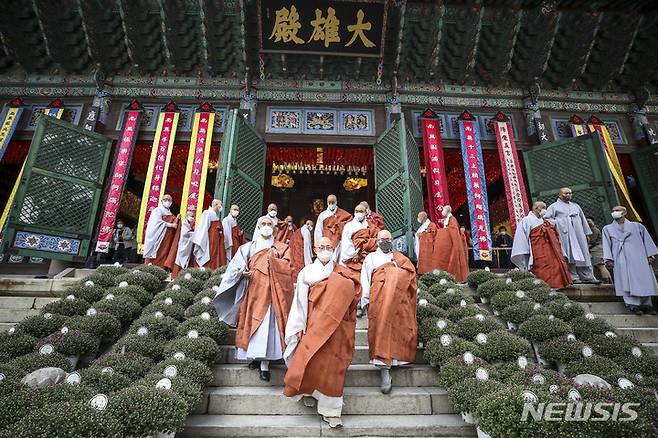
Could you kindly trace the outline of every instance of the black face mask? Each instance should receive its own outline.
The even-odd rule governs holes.
[[[385,253],[391,252],[392,248],[392,242],[386,241],[380,241],[378,244],[379,248]]]

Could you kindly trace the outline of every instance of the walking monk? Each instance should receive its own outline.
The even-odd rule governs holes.
[[[286,348],[284,359],[288,368],[284,381],[284,395],[298,399],[305,395],[304,404],[311,407],[317,399],[317,411],[332,428],[342,426],[341,417],[343,402],[343,392],[346,373],[352,358],[355,342],[356,314],[358,295],[356,284],[346,268],[333,263],[334,248],[329,238],[324,237],[316,241],[315,251],[317,258],[314,263],[306,267],[300,272],[290,313],[285,332]]]
[[[226,251],[226,258],[227,262],[230,261],[237,251],[240,246],[245,242],[244,234],[238,225],[236,219],[239,214],[239,206],[234,204],[235,205],[231,205],[230,212],[222,221],[224,236],[224,240]]]
[[[220,215],[223,208],[220,200],[215,199],[209,208],[203,212],[198,224],[196,224],[192,240],[194,244],[194,256],[198,266],[210,269],[215,269],[226,265],[226,255],[224,241],[223,226],[220,220]]]
[[[379,230],[385,229],[384,216],[381,214],[370,210],[369,205],[367,201],[362,201],[361,204],[365,207],[366,211],[366,218],[369,223],[373,223]]]
[[[442,210],[443,220],[443,227],[437,231],[432,258],[436,265],[436,268],[447,272],[454,276],[458,282],[465,282],[469,272],[468,267],[468,263],[467,252],[464,247],[465,242],[463,237],[460,232],[460,228],[456,218],[451,214],[452,210],[450,206],[444,206]]]
[[[530,271],[547,283],[551,287],[557,289],[562,288],[572,283],[572,279],[565,261],[556,228],[544,216],[546,212],[546,203],[538,201],[533,204],[531,212],[517,224],[511,252],[511,261],[521,270]]]
[[[370,363],[381,369],[381,391],[385,394],[391,393],[392,381],[389,368],[415,361],[417,346],[416,300],[417,289],[416,272],[410,260],[401,253],[392,251],[392,234],[385,229],[378,233],[378,250],[366,256],[361,273],[361,284],[362,290],[361,307],[367,309],[368,321],[368,339]]]
[[[285,348],[284,334],[293,295],[290,260],[288,246],[274,240],[272,221],[270,217],[264,217],[259,220],[257,230],[259,237],[241,246],[227,267],[218,291],[214,299],[214,304],[220,320],[233,327],[237,325],[236,340],[236,358],[240,360],[252,360],[248,367],[252,369],[260,368],[260,380],[270,381],[269,361],[282,359]]]
[[[166,263],[167,256],[174,241],[175,232],[178,225],[178,217],[172,214],[170,210],[172,203],[172,198],[169,194],[165,194],[161,201],[161,205],[151,211],[145,230],[143,249],[144,264],[152,264],[164,268]]]
[[[289,244],[292,236],[297,229],[296,225],[294,223],[292,216],[288,215],[283,222],[279,222],[279,230],[275,237],[277,241],[283,242],[284,243]]]
[[[352,220],[352,215],[346,211],[337,206],[337,197],[332,194],[327,197],[328,208],[320,213],[316,222],[314,241],[318,241],[321,237],[327,237],[331,240],[332,245],[335,249],[334,260],[335,262],[339,260],[340,252],[340,242],[342,233],[345,225]]]
[[[432,271],[436,264],[433,259],[433,253],[434,243],[438,229],[436,225],[430,221],[426,212],[422,211],[418,213],[417,220],[420,225],[414,236],[414,249],[417,260],[417,270],[419,275]]]
[[[182,221],[179,228],[177,229],[176,236],[166,263],[166,267],[171,270],[171,278],[175,279],[180,271],[189,267],[197,265],[191,260],[194,246],[192,240],[194,233],[195,216],[194,211],[188,210],[185,220]]]
[[[296,282],[300,271],[305,267],[313,263],[313,248],[312,241],[313,221],[307,220],[305,224],[294,232],[289,243],[291,254],[291,260],[293,271],[293,282]]]

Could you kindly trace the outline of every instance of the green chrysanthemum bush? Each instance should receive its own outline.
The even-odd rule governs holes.
[[[0,336],[0,356],[7,360],[15,358],[31,352],[35,351],[38,339],[27,334],[17,333],[12,334],[2,333]]]
[[[563,364],[567,364],[571,362],[577,361],[583,358],[582,349],[587,345],[581,341],[573,340],[569,340],[564,336],[552,339],[545,342],[540,346],[539,351],[540,356],[545,360]]]
[[[527,387],[532,390],[537,387],[547,390],[551,385],[566,386],[569,382],[567,379],[555,371],[546,369],[539,366],[529,366],[522,370],[518,370],[505,379],[504,383],[514,385],[518,385]]]
[[[168,288],[163,291],[159,293],[154,297],[154,301],[163,301],[170,298],[173,303],[181,306],[185,308],[192,304],[194,300],[194,294],[189,290],[185,288]]]
[[[614,373],[621,373],[625,370],[611,359],[594,355],[594,356],[582,358],[567,365],[565,373],[571,377],[581,374],[608,375]]]
[[[444,334],[457,335],[458,333],[458,328],[456,324],[444,317],[431,316],[423,319],[420,323],[418,329],[418,333],[419,341],[425,344],[432,339],[437,338]]]
[[[482,312],[482,308],[475,304],[470,304],[465,306],[454,306],[446,311],[445,312],[446,317],[452,321],[457,322],[462,319],[468,317],[474,316]]]
[[[162,281],[153,275],[146,272],[138,271],[134,271],[121,275],[115,277],[114,285],[118,286],[124,281],[131,285],[142,286],[149,294],[154,294],[161,290],[163,286]]]
[[[519,326],[518,334],[531,342],[540,343],[567,334],[572,330],[569,324],[557,318],[552,319],[548,316],[544,315],[535,315],[530,318]]]
[[[204,312],[208,312],[212,317],[217,318],[218,316],[215,308],[212,302],[206,304],[202,302],[197,302],[188,307],[185,311],[185,317],[188,318],[199,316]]]
[[[511,361],[509,362],[505,362],[495,367],[495,373],[493,378],[504,383],[508,382],[512,377],[522,369],[518,366],[518,361]],[[526,357],[528,361],[527,367],[532,365],[530,356]],[[491,372],[489,376],[492,376]]]
[[[468,378],[476,377],[477,368],[483,368],[487,370],[490,376],[495,375],[496,371],[490,364],[481,358],[475,357],[471,364],[466,364],[464,361],[462,356],[456,356],[446,360],[441,366],[439,374],[438,382],[441,387],[445,389],[449,389]]]
[[[467,283],[471,288],[476,289],[479,285],[496,278],[496,276],[493,272],[484,270],[476,270],[471,272],[470,272],[467,278]]]
[[[176,278],[174,285],[179,285],[183,288],[190,290],[192,293],[196,294],[200,292],[204,289],[204,281],[194,277],[190,272],[184,274],[180,273]]]
[[[452,336],[448,345],[443,345],[440,339],[433,339],[428,342],[424,354],[425,358],[431,363],[438,365],[442,365],[447,360],[453,357],[461,356],[467,351],[476,356],[481,356],[478,345],[455,336]]]
[[[214,290],[210,288],[205,288],[194,296],[193,302],[199,302],[204,298],[206,297],[212,301],[214,298],[217,292]]]
[[[202,391],[202,387],[199,385],[181,376],[178,376],[169,378],[171,382],[171,389],[176,396],[182,398],[187,406],[188,413],[191,413],[198,405],[201,399]],[[150,376],[150,375],[137,382],[137,386],[148,388],[155,388],[157,383],[164,377],[162,376]]]
[[[416,312],[417,321],[421,321],[427,318],[431,317],[435,317],[440,318],[445,316],[445,311],[437,305],[427,303],[427,304],[418,303],[417,307]]]
[[[479,346],[481,357],[491,362],[506,361],[516,360],[520,356],[529,356],[532,352],[530,344],[524,339],[518,336],[509,333],[503,330],[492,331],[488,334],[486,343],[477,345]]]
[[[522,394],[525,389],[521,387],[510,387],[485,395],[478,404],[474,415],[479,420],[479,427],[485,432],[493,437],[521,438],[530,437],[549,436],[550,425],[555,423],[533,421],[531,417],[525,422],[521,420],[525,402]],[[558,400],[541,391],[533,389],[540,402],[549,402]]]
[[[24,375],[25,374],[21,368],[14,365],[9,365],[11,361],[6,363],[0,363],[0,373],[4,374],[7,380],[17,381],[21,380]]]
[[[455,410],[459,412],[464,412],[473,413],[482,399],[487,395],[502,390],[505,386],[501,383],[494,380],[488,380],[484,381],[476,378],[467,378],[453,386],[448,392],[449,398]]]
[[[35,389],[31,389],[33,396],[32,402],[33,408],[40,408],[49,405],[81,401],[85,402],[90,400],[92,396],[97,392],[92,388],[83,384],[72,385],[68,384],[58,384],[53,386],[40,387]]]
[[[550,312],[556,317],[565,321],[570,321],[573,319],[584,315],[585,311],[583,307],[576,303],[571,301],[552,301],[547,304],[547,306]]]
[[[111,370],[106,367],[95,366],[91,366],[80,371],[82,383],[95,389],[98,393],[109,394],[125,388],[132,384],[132,380],[130,377],[123,374],[112,369]]]
[[[222,281],[224,272],[220,273],[217,273],[218,270],[213,273],[213,275],[206,280],[205,279],[204,286],[204,290],[211,289],[214,287],[219,287]]]
[[[91,334],[85,332],[74,330],[70,330],[66,333],[54,332],[39,342],[39,347],[45,344],[51,344],[54,348],[56,352],[68,357],[73,356],[80,357],[90,355],[95,355],[99,347],[99,339]]]
[[[502,291],[491,297],[491,305],[493,309],[502,312],[506,308],[520,303],[524,301],[528,301],[531,299],[526,295],[525,291],[517,290],[519,291],[513,291],[505,290],[507,291]]]
[[[573,332],[579,340],[587,341],[591,337],[598,334],[603,334],[609,331],[614,331],[614,329],[611,325],[601,318],[597,317],[591,319],[586,316],[584,316],[573,318],[570,322],[571,327],[572,325]]]
[[[639,374],[645,378],[654,378],[658,379],[658,356],[650,354],[646,350],[639,358],[631,355],[619,356],[614,359],[615,363],[622,367],[626,372],[630,373]]]
[[[78,285],[69,288],[60,293],[60,298],[65,299],[69,295],[73,295],[76,297],[91,303],[100,300],[106,293],[106,287],[94,284],[93,281],[82,280]]]
[[[169,275],[165,270],[157,266],[153,265],[142,265],[131,270],[134,272],[137,271],[145,272],[152,275],[157,278],[160,282],[164,282]]]
[[[188,319],[176,328],[176,335],[179,337],[186,336],[190,330],[196,330],[200,335],[209,337],[219,344],[221,345],[227,340],[229,332],[229,326],[216,318],[208,317],[208,319],[204,319],[201,317],[194,317]]]
[[[184,276],[188,273],[194,278],[200,280],[204,282],[214,275],[214,271],[210,269],[195,267],[197,268],[187,268],[182,270],[179,274],[179,276]]]
[[[94,283],[95,285],[107,288],[107,287],[111,287],[115,286],[115,279],[117,275],[111,274],[101,271],[99,271],[100,267],[95,271],[96,272],[84,278],[81,282],[85,282],[90,281]]]
[[[160,312],[164,315],[172,318],[180,322],[185,319],[185,309],[181,306],[177,304],[168,304],[164,301],[154,301],[144,308],[141,315],[153,315],[158,312]]]
[[[207,386],[213,382],[214,378],[212,371],[209,366],[198,360],[187,357],[183,359],[169,358],[157,364],[151,371],[149,376],[156,377],[164,377],[164,372],[167,367],[175,366],[177,371],[177,375],[183,377],[192,382],[203,387]]]
[[[114,394],[109,398],[108,408],[109,414],[122,423],[124,436],[141,437],[150,436],[155,432],[174,432],[180,429],[184,423],[188,410],[188,406],[182,397],[176,395],[173,391],[151,388],[146,388],[142,386],[133,386],[124,389]]]
[[[0,430],[1,430],[21,420],[21,418],[27,415],[33,407],[34,394],[33,391],[25,390],[14,392],[4,397],[0,397]]]
[[[460,320],[457,324],[457,333],[461,338],[472,341],[474,340],[477,334],[482,333],[486,334],[496,330],[504,329],[499,322],[493,318],[480,314],[479,316],[467,317]]]
[[[93,307],[100,312],[106,312],[114,316],[125,326],[138,317],[142,309],[138,302],[133,298],[127,295],[113,296],[109,294],[101,300],[94,303]]]
[[[477,287],[477,294],[482,298],[489,299],[495,295],[503,291],[514,291],[518,289],[510,282],[503,278],[496,278],[485,282],[481,284]]]
[[[437,272],[429,272],[424,274],[419,277],[419,282],[423,284],[428,290],[433,285],[440,282],[443,279],[451,283],[455,283],[455,278],[450,274],[444,271],[435,270]]]
[[[454,306],[458,306],[463,300],[467,305],[474,303],[473,297],[464,293],[464,292],[460,290],[456,290],[452,293],[447,292],[436,297],[436,301],[438,306],[444,309],[447,309]]]
[[[535,279],[536,277],[532,272],[528,271],[522,271],[515,269],[509,271],[505,274],[507,278],[510,278],[515,282],[526,279]]]
[[[71,330],[77,330],[88,333],[94,336],[110,342],[115,340],[120,336],[122,328],[121,323],[118,319],[109,313],[105,312],[98,312],[93,315],[77,316],[69,318],[64,324]]]
[[[148,336],[161,340],[167,340],[172,339],[175,335],[177,326],[179,325],[178,321],[173,318],[166,316],[156,317],[152,315],[147,315],[139,318],[133,322],[129,329],[129,334],[137,334],[140,327],[145,327],[148,331]]]
[[[501,313],[502,320],[516,324],[521,324],[530,318],[535,315],[544,314],[544,315],[548,314],[548,310],[543,305],[536,308],[536,304],[531,301],[522,301],[517,304],[509,306],[503,309]]]
[[[446,281],[440,281],[436,283],[429,287],[428,291],[432,296],[437,297],[449,291],[463,293],[463,291],[461,287],[455,283]]]
[[[162,359],[164,347],[162,341],[151,336],[141,336],[134,334],[130,334],[118,340],[113,349],[114,352],[118,352],[135,353],[150,358],[156,362]]]
[[[128,352],[124,353],[109,353],[97,359],[93,364],[100,367],[109,367],[117,372],[125,375],[134,380],[141,378],[150,372],[154,365],[153,359],[133,352]]]
[[[53,314],[57,314],[65,316],[69,316],[84,315],[90,306],[90,303],[77,297],[70,299],[66,298],[51,302],[45,305],[40,312],[42,315],[48,313]]]
[[[8,396],[21,390],[25,389],[25,386],[17,380],[11,380],[6,377],[0,386],[0,398]]]
[[[533,289],[542,288],[550,288],[550,286],[545,282],[537,278],[527,278],[521,280],[515,281],[514,280],[512,284],[514,288],[513,290],[520,290],[529,291]]]
[[[152,300],[152,296],[147,290],[140,286],[136,285],[129,285],[125,282],[122,282],[119,286],[110,288],[107,289],[107,294],[111,294],[115,296],[121,296],[126,295],[131,297],[137,301],[142,307],[148,305]]]
[[[552,291],[548,288],[538,288],[525,291],[529,299],[540,304],[544,304],[550,301],[554,297],[550,295]]]
[[[20,372],[24,375],[31,373],[31,372],[41,368],[52,367],[60,368],[67,372],[71,372],[71,365],[67,357],[59,353],[55,353],[44,355],[37,353],[31,353],[15,358],[6,365],[20,370]]]
[[[186,336],[186,337],[177,338],[165,346],[164,352],[166,356],[170,356],[177,352],[183,352],[186,357],[199,360],[200,361],[207,364],[213,364],[219,355],[220,350],[216,342],[212,339],[206,336],[200,336],[197,338],[192,339]]]
[[[129,269],[121,265],[111,264],[106,265],[101,265],[97,267],[95,273],[91,275],[97,274],[106,275],[114,277],[125,274],[130,272]]]
[[[588,340],[589,345],[593,348],[597,355],[612,358],[627,356],[631,356],[634,346],[639,348],[639,344],[634,339],[627,336],[611,336],[598,334],[591,336]]]

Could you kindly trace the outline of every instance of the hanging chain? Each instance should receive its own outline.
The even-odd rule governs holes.
[[[265,64],[264,59],[262,54],[260,54],[259,57],[259,70],[260,76],[259,74],[260,80],[264,80],[265,78]]]
[[[381,85],[382,81],[383,69],[383,57],[382,60],[381,58],[377,67],[377,76],[376,83],[377,85]]]

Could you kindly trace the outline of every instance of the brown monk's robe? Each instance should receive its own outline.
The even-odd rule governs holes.
[[[337,208],[335,214],[324,219],[322,231],[323,237],[327,237],[331,240],[333,248],[337,248],[340,243],[343,230],[346,223],[350,222],[353,218],[351,214],[341,208]]]
[[[359,298],[357,286],[347,268],[337,265],[334,270],[327,279],[322,280],[310,287],[308,295],[309,302],[306,333],[302,334],[291,364],[285,375],[284,382],[284,395],[291,397],[302,394],[311,395],[316,390],[326,396],[339,397],[343,395],[346,372],[352,360],[355,345],[356,311]]]
[[[390,366],[393,359],[406,362],[412,362],[416,361],[417,337],[416,306],[417,285],[415,268],[410,260],[401,253],[393,252],[394,262],[385,263],[373,271],[368,309],[368,334],[369,356],[371,360],[379,360]]]
[[[293,234],[298,228],[293,224],[289,224],[284,221],[279,221],[276,226],[275,233],[275,240],[289,245],[289,241]]]
[[[176,230],[176,232],[169,253],[166,259],[164,268],[171,271],[171,280],[175,279],[182,268],[176,264],[176,260],[178,248],[180,240],[180,236],[183,227],[180,223]],[[192,250],[189,258],[188,267],[196,267],[196,263],[194,259],[194,255]],[[192,223],[192,233],[194,230],[194,220]]]
[[[223,225],[221,220],[211,221],[208,232],[209,244],[210,259],[204,266],[204,268],[211,269],[215,269],[227,265],[226,254],[223,232]]]
[[[281,338],[282,351],[285,351],[285,328],[293,298],[294,291],[292,282],[289,249],[287,245],[275,241],[273,247],[264,249],[255,254],[249,259],[248,268],[252,275],[244,298],[239,311],[235,343],[236,347],[247,350],[249,341],[259,327],[271,304],[276,318],[277,327]]]
[[[232,239],[231,256],[234,257],[238,250],[240,246],[244,244],[246,240],[244,236],[244,233],[237,224],[231,228]]]
[[[156,254],[156,258],[144,258],[144,264],[150,264],[166,269],[166,265],[173,242],[177,242],[176,236],[180,227],[180,223],[177,228],[167,227],[165,231],[165,234]],[[162,217],[163,221],[170,223],[177,222],[177,217],[174,215],[167,215]],[[175,252],[174,257],[175,259]]]
[[[291,257],[292,273],[293,282],[296,282],[300,271],[305,267],[304,250],[304,241],[302,233],[301,234],[301,228],[295,231],[290,239],[289,244]]]
[[[437,231],[434,245],[433,258],[436,264],[435,268],[445,271],[453,275],[458,282],[465,282],[468,275],[468,262],[467,251],[464,247],[464,237],[460,232],[458,223],[455,217],[451,216],[448,223],[448,226]]]
[[[366,220],[367,218],[368,223],[372,223],[378,228],[381,230],[387,229],[386,228],[383,215],[379,213],[375,212],[371,212],[371,214],[367,216]]]
[[[368,254],[377,250],[378,245],[377,240],[377,235],[380,229],[372,223],[368,221],[368,228],[360,230],[353,234],[352,239],[353,245],[359,252],[359,260],[357,261],[350,260],[346,262],[348,268],[347,273],[357,286],[358,295],[360,298],[361,293],[360,276],[363,261]]]
[[[433,258],[433,253],[434,243],[438,229],[434,223],[430,222],[426,230],[418,235],[419,245],[419,254],[417,254],[418,260],[418,268],[417,270],[419,275],[432,271],[435,267],[437,263]]]
[[[565,261],[557,232],[554,225],[544,218],[544,224],[532,229],[530,233],[530,242],[532,250],[533,262],[533,266],[530,271],[544,281],[552,288],[558,289],[566,286],[572,283],[572,279]]]

